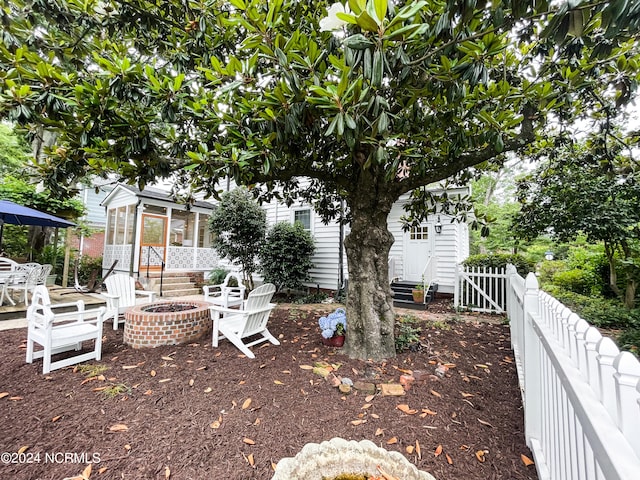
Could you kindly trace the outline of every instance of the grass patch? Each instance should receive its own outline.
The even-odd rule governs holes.
[[[112,385],[101,391],[108,398],[114,398],[122,394],[127,394],[127,395],[131,393],[131,388],[125,384],[122,383],[118,384]]]
[[[93,365],[85,364],[81,364],[77,366],[77,371],[83,375],[87,377],[96,377],[104,373],[108,368],[107,366],[98,364]]]

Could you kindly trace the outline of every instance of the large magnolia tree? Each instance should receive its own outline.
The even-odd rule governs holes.
[[[388,254],[393,240],[386,221],[393,203],[404,193],[416,191],[414,213],[424,214],[428,199],[420,187],[461,174],[501,153],[529,145],[549,118],[565,123],[602,102],[631,99],[638,73],[636,31],[639,24],[638,3],[630,1],[462,0],[355,0],[333,5],[317,0],[165,0],[14,1],[3,4],[3,33],[0,54],[1,113],[35,132],[52,130],[59,134],[40,166],[49,185],[63,193],[76,178],[91,173],[113,172],[141,186],[172,174],[194,188],[214,194],[217,182],[227,176],[254,189],[256,196],[311,199],[321,216],[351,222],[346,243],[349,273],[347,352],[353,357],[379,359],[394,356],[394,318],[387,271]]]

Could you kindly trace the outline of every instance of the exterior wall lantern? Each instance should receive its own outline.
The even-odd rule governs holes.
[[[434,229],[437,234],[441,234],[442,230],[443,227],[440,219],[440,215],[438,215],[437,220],[434,226]]]

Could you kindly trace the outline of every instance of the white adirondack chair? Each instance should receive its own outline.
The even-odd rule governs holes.
[[[237,273],[232,272],[227,274],[222,284],[207,285],[203,286],[204,300],[217,306],[228,307],[242,305],[244,300],[246,287],[244,285],[240,277]],[[229,286],[231,279],[236,279],[236,286]]]
[[[123,274],[112,274],[105,281],[107,292],[101,295],[106,298],[107,317],[113,317],[113,329],[117,330],[120,315],[124,313],[127,309],[141,303],[154,302],[156,293],[152,291],[140,290],[135,290],[135,279],[129,275]],[[137,295],[139,295],[145,298],[138,298]]]
[[[267,323],[271,312],[276,305],[270,302],[275,292],[275,285],[267,283],[251,291],[240,310],[214,305],[210,307],[213,320],[213,337],[212,346],[217,348],[219,339],[226,338],[231,342],[243,353],[249,358],[256,358],[249,347],[267,341],[279,346],[280,342],[267,330]],[[242,339],[254,336],[260,335],[260,337],[245,344]]]
[[[100,360],[102,349],[102,330],[105,308],[85,310],[83,301],[55,305],[51,304],[46,286],[41,285],[34,288],[32,302],[27,311],[28,332],[26,358],[26,363],[32,363],[34,359],[43,358],[43,375],[53,370],[93,359]],[[80,351],[84,341],[94,341],[92,351],[80,354],[56,361],[52,361],[52,355],[73,350]],[[76,311],[61,313],[54,313],[51,308],[67,307],[76,306]],[[42,350],[35,351],[35,344],[42,346]]]

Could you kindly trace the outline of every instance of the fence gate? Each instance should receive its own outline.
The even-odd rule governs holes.
[[[456,276],[454,298],[455,308],[487,313],[504,313],[506,309],[506,292],[507,280],[504,268],[479,267],[466,267],[458,265]]]

